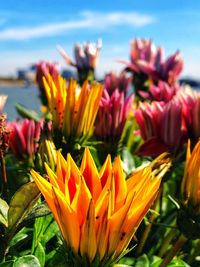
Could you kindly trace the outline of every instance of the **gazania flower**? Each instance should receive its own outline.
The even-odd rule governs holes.
[[[45,92],[44,88],[43,77],[47,78],[49,74],[51,75],[53,80],[56,82],[56,81],[58,77],[59,72],[59,68],[57,63],[50,63],[46,61],[42,61],[36,65],[36,81],[38,85],[39,91],[40,89],[40,94],[42,102],[45,106],[47,103],[47,101]]]
[[[161,47],[156,48],[154,44],[149,40],[143,40],[137,39],[132,43],[131,50],[131,65],[136,72],[143,72],[149,76],[151,80],[157,81],[162,80],[166,82],[171,85],[175,84],[178,78],[178,77],[182,70],[183,66],[183,60],[179,52],[177,52],[170,56],[168,59],[164,60],[164,51]]]
[[[184,140],[183,138],[185,133],[182,124],[182,107],[178,100],[179,99],[173,99],[165,105],[163,102],[152,102],[151,104],[147,103],[141,103],[139,107],[135,112],[135,117],[140,129],[140,133],[144,141],[142,145],[139,150],[140,154],[152,156],[158,155],[164,151],[168,151],[173,154],[177,152]]]
[[[35,122],[32,120],[25,119],[20,121],[15,121],[8,123],[8,127],[10,132],[9,139],[9,144],[11,149],[16,157],[20,160],[29,159],[33,159],[34,156],[37,150],[39,145],[39,141],[41,130],[41,123],[39,122]]]
[[[36,80],[38,84],[39,89],[44,88],[43,79],[43,77],[47,78],[49,74],[51,75],[54,81],[56,81],[59,73],[59,70],[58,63],[51,63],[46,61],[42,61],[36,65]]]
[[[66,87],[66,81],[60,76],[58,76],[57,84],[54,82],[52,77],[48,75],[48,79],[44,79],[44,83],[48,101],[48,105],[50,110],[52,114],[52,118],[53,128],[61,131],[67,141],[70,137],[76,138],[91,133],[96,116],[99,106],[99,104],[103,89],[103,86],[97,83],[94,83],[90,86],[87,81],[83,85],[79,94],[77,87],[76,81],[71,79]]]
[[[192,90],[191,89],[187,89],[187,90],[180,90],[177,96],[182,106],[184,119],[187,135],[187,137],[191,139],[192,143],[196,142],[200,136],[200,93]]]
[[[186,237],[190,239],[200,239],[200,230],[199,232],[200,226],[200,167],[199,163],[200,153],[200,141],[196,144],[191,154],[190,145],[190,141],[189,139],[186,157],[185,168],[184,175],[181,186],[182,202],[178,211],[177,220],[177,224],[179,229],[184,235]]]
[[[184,204],[184,205],[188,205],[192,207],[196,212],[200,214],[200,166],[199,162],[200,156],[200,141],[196,144],[192,152],[192,154],[190,150],[190,142],[189,140],[188,145],[187,154],[186,159],[184,176],[181,187],[182,196],[182,200]]]
[[[151,86],[150,84],[149,90],[148,92],[140,91],[139,92],[140,95],[145,99],[149,99],[152,101],[158,101],[169,102],[176,94],[180,88],[177,84],[171,86],[167,83],[160,80],[159,82],[158,80],[158,84],[157,86],[153,84]]]
[[[98,60],[100,52],[102,45],[102,40],[97,40],[99,41],[95,44],[90,42],[86,42],[88,43],[82,45],[78,43],[75,45],[74,50],[75,62],[73,62],[67,54],[62,47],[58,46],[58,50],[64,59],[67,64],[73,66],[77,68],[79,78],[79,82],[82,84],[87,78],[90,82],[94,80],[94,73]]]
[[[128,77],[126,73],[124,72],[122,72],[118,75],[117,75],[113,72],[106,74],[106,75],[104,79],[104,84],[105,88],[109,94],[110,96],[114,91],[114,90],[118,89],[120,92],[124,92],[125,96],[127,94],[128,88],[130,84],[131,80],[131,77]]]
[[[131,63],[130,67],[131,67],[137,72],[141,71],[140,70],[140,68],[138,65],[139,62],[145,62],[152,66],[156,63],[160,63],[161,60],[162,62],[164,52],[162,48],[156,48],[155,44],[153,44],[151,40],[145,39],[135,39],[131,44],[131,48],[130,55]]]
[[[72,61],[62,47],[58,46],[58,50],[65,60],[67,64],[77,67],[79,69],[88,69],[92,68],[94,69],[96,67],[99,55],[100,50],[102,46],[102,41],[100,40],[98,40],[97,44],[96,44],[89,42],[85,44],[82,45],[78,43],[75,45],[74,50],[75,62]]]
[[[75,256],[71,260],[79,259],[77,266],[93,266],[94,261],[96,266],[111,266],[127,248],[135,232],[156,196],[162,177],[168,169],[170,164],[163,155],[142,169],[137,170],[126,180],[124,175],[120,158],[116,158],[112,167],[110,156],[108,156],[99,173],[96,167],[93,159],[88,149],[86,148],[80,169],[77,166],[68,153],[67,160],[65,160],[59,151],[57,155],[57,169],[55,173],[46,165],[49,182],[32,169],[31,174],[43,195],[49,206],[59,227],[67,247],[70,247]]]
[[[97,118],[95,124],[95,135],[100,139],[106,141],[115,142],[119,141],[120,138],[126,121],[130,113],[132,106],[134,96],[131,94],[126,100],[125,97],[125,93],[123,92],[118,92],[120,91],[116,88],[110,96],[106,89],[104,89],[103,95],[101,99],[100,104],[99,110],[97,114]]]

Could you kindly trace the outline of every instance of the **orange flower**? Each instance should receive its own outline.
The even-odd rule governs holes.
[[[46,163],[46,170],[49,178],[49,182],[32,169],[31,174],[47,202],[56,220],[67,246],[71,248],[75,256],[77,255],[81,259],[87,259],[87,264],[85,265],[81,262],[81,266],[89,266],[95,261],[96,266],[110,266],[125,252],[135,232],[155,198],[162,178],[170,165],[165,153],[145,167],[138,169],[126,180],[119,155],[115,160],[113,166],[109,154],[99,173],[96,167],[93,159],[88,149],[86,147],[80,169],[79,169],[69,154],[66,161],[58,150],[57,155],[57,168],[55,174]]]
[[[50,110],[52,114],[53,125],[54,129],[60,129],[67,141],[69,137],[73,136],[74,138],[89,134],[93,128],[93,126],[97,113],[101,96],[103,90],[103,86],[97,83],[93,83],[93,84],[89,86],[87,81],[85,81],[78,95],[76,80],[70,80],[66,88],[66,80],[59,75],[56,83],[49,74],[48,79],[44,79],[44,84],[48,101],[48,105]]]
[[[188,144],[186,160],[184,175],[184,176],[181,187],[183,204],[191,206],[199,215],[200,211],[200,166],[199,162],[200,156],[200,141],[196,144],[192,152],[192,154],[190,150],[190,142],[189,140]]]

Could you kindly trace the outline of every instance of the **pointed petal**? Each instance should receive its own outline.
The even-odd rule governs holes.
[[[91,200],[89,206],[86,218],[84,223],[81,229],[81,237],[80,248],[80,252],[82,256],[86,255],[88,258],[90,262],[92,262],[96,254],[97,248],[96,236],[95,229],[95,206],[93,200]]]
[[[101,189],[101,184],[98,171],[96,167],[95,163],[90,153],[88,148],[86,148],[84,154],[82,161],[80,170],[82,174],[89,189],[94,200],[96,203],[97,198],[98,198],[102,188]]]

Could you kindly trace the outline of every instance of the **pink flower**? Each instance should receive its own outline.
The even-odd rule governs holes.
[[[139,107],[135,112],[135,117],[137,122],[140,129],[140,133],[145,142],[142,145],[139,150],[139,154],[144,155],[155,156],[165,151],[168,151],[172,153],[176,153],[181,146],[184,140],[184,132],[182,124],[182,107],[178,99],[175,98],[166,104],[163,102],[152,102],[151,104],[147,103],[141,103]]]
[[[149,86],[149,92],[139,91],[139,94],[145,99],[149,99],[152,101],[159,101],[168,102],[175,96],[177,92],[180,88],[178,84],[173,85],[171,86],[165,82],[161,81],[158,81],[158,85],[157,86],[153,84]]]
[[[134,114],[137,122],[140,129],[140,134],[144,140],[145,141],[146,141],[152,138],[152,137],[159,136],[159,130],[160,116],[163,111],[163,109],[164,103],[158,102],[152,102],[151,104],[147,103],[140,103],[140,104],[139,108],[135,110]]]
[[[101,100],[99,109],[95,125],[95,134],[99,139],[107,141],[118,141],[120,138],[126,121],[132,107],[133,98],[133,94],[131,95],[126,99],[124,93],[119,91],[118,89],[114,90],[114,91],[111,96],[108,93],[106,89],[105,89]]]
[[[122,72],[118,75],[117,75],[113,72],[109,72],[111,73],[106,74],[104,81],[104,85],[106,89],[110,96],[114,91],[116,89],[117,89],[121,92],[124,92],[126,96],[131,80],[131,78],[130,76],[129,78],[125,72]]]
[[[189,138],[196,142],[200,137],[200,93],[195,91],[189,90],[185,91],[183,90],[179,92],[177,96],[182,105],[183,111],[183,115],[188,139]]]
[[[159,47],[157,50],[156,46],[151,42],[153,41],[146,39],[135,39],[131,44],[131,48],[130,57],[133,70],[135,69],[136,73],[140,71],[140,66],[137,64],[141,62],[139,61],[148,63],[150,65],[154,65],[155,63],[159,64],[163,60],[163,56],[164,52],[162,48]]]
[[[47,80],[49,74],[51,75],[54,81],[56,81],[59,73],[59,68],[58,63],[50,63],[46,61],[42,61],[36,65],[36,80],[38,84],[39,89],[43,90],[44,87],[43,82],[43,78],[44,76]]]
[[[78,70],[82,70],[95,69],[99,56],[100,51],[102,46],[102,42],[101,40],[97,40],[99,41],[95,44],[90,42],[88,42],[82,45],[78,43],[76,45],[75,43],[74,52],[75,62],[73,62],[61,46],[59,46],[57,47],[59,52],[64,59],[67,64],[70,65],[77,67]]]
[[[16,157],[20,160],[27,159],[25,158],[30,158],[32,159],[37,150],[39,145],[38,143],[40,138],[41,130],[41,122],[34,122],[33,120],[26,119],[19,121],[15,121],[8,123],[8,127],[10,132],[9,140],[9,144],[11,149]]]
[[[158,48],[153,44],[151,40],[136,39],[132,42],[131,47],[131,51],[130,55],[131,63],[124,62],[122,63],[126,63],[127,67],[133,71],[137,75],[141,73],[147,75],[148,79],[153,81],[156,85],[159,80],[166,81],[169,85],[174,85],[176,82],[183,68],[183,61],[182,57],[179,52],[174,53],[168,58],[164,61],[164,50],[158,46]]]

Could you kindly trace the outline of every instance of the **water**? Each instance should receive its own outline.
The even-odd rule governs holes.
[[[20,117],[15,108],[16,103],[18,103],[22,104],[29,109],[35,110],[35,111],[39,112],[41,104],[40,100],[38,96],[38,91],[37,87],[33,86],[29,87],[22,88],[18,87],[0,87],[0,94],[3,94],[8,95],[7,101],[3,110],[3,112],[7,114],[7,119],[10,121]]]

